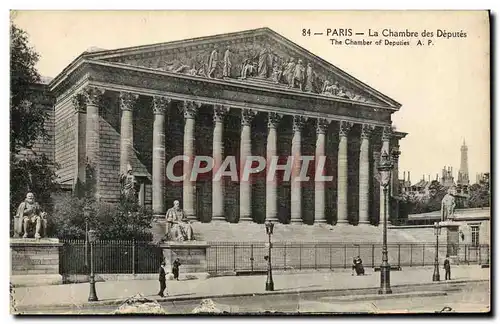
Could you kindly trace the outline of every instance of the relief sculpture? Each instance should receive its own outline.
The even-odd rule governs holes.
[[[347,99],[362,102],[369,102],[370,100],[353,89],[349,89],[334,79],[333,83],[321,68],[313,66],[313,62],[292,56],[281,47],[275,48],[266,43],[253,43],[242,43],[235,45],[223,45],[224,50],[219,52],[220,44],[216,44],[211,47],[181,54],[169,54],[162,59],[154,58],[129,62],[131,64],[154,68],[170,72],[209,78],[239,79],[244,80],[256,77],[255,81],[262,80],[268,80],[275,84],[281,84],[291,89]]]

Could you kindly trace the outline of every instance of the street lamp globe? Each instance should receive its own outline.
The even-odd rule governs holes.
[[[89,242],[91,243],[95,243],[97,240],[97,234],[95,230],[89,230],[88,232]]]
[[[91,207],[87,205],[85,207],[84,205],[83,212],[85,220],[88,220],[90,217],[91,211]]]
[[[435,222],[434,225],[434,233],[437,237],[438,236],[441,234],[441,228],[439,222]]]

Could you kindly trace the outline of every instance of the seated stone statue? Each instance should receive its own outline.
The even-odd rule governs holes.
[[[256,73],[257,69],[255,65],[255,63],[253,63],[248,59],[246,59],[242,65],[241,76],[242,79],[246,79],[247,77],[254,76]]]
[[[189,241],[194,240],[194,236],[192,227],[183,210],[179,206],[179,200],[174,200],[174,206],[168,210],[166,214],[167,228],[167,240],[174,241]]]
[[[453,218],[454,214],[455,205],[456,205],[455,201],[455,197],[452,195],[452,191],[450,188],[447,193],[444,197],[441,202],[441,221],[445,221],[450,218]]]
[[[46,217],[46,213],[42,211],[38,203],[35,201],[34,194],[30,192],[26,195],[26,199],[19,206],[16,214],[14,220],[14,233],[16,237],[23,235],[23,238],[27,238],[29,234],[31,227],[35,226],[35,232],[34,237],[38,239],[46,235],[46,226],[47,222]]]

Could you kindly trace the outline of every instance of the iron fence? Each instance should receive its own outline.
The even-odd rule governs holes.
[[[351,267],[353,257],[360,256],[366,267],[378,267],[381,263],[382,247],[380,243],[347,244],[316,242],[279,242],[272,245],[273,270],[336,269],[347,269]],[[161,247],[150,242],[128,241],[99,241],[94,244],[94,269],[96,273],[107,274],[129,274],[156,273],[163,257]],[[267,264],[264,258],[268,252],[268,246],[264,243],[222,242],[208,242],[209,246],[207,250],[207,271],[211,273],[234,272],[260,272],[267,270]],[[430,243],[414,244],[401,243],[403,244],[388,244],[388,256],[391,266],[403,267],[426,266],[433,265],[435,258],[435,245]],[[61,247],[60,274],[85,274],[89,272],[89,251],[84,240],[60,240],[65,244]],[[446,254],[457,255],[459,263],[472,264],[478,264],[489,263],[490,251],[489,245],[439,245],[439,252],[440,264]]]

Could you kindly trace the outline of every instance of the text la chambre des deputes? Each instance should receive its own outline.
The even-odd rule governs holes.
[[[332,45],[342,45],[342,43],[346,45],[373,45],[374,41],[378,45],[382,44],[395,46],[400,45],[411,45],[408,39],[429,38],[438,38],[442,39],[463,38],[467,38],[467,33],[462,30],[458,31],[454,31],[443,29],[429,30],[425,29],[421,31],[417,31],[408,29],[400,30],[388,28],[380,29],[369,29],[365,32],[356,32],[350,28],[345,28],[333,29],[327,28],[325,35],[331,37],[330,41]],[[355,39],[349,38],[341,40],[333,37],[350,37],[352,36],[361,36],[377,38],[384,37],[385,39],[376,41],[368,39]]]

